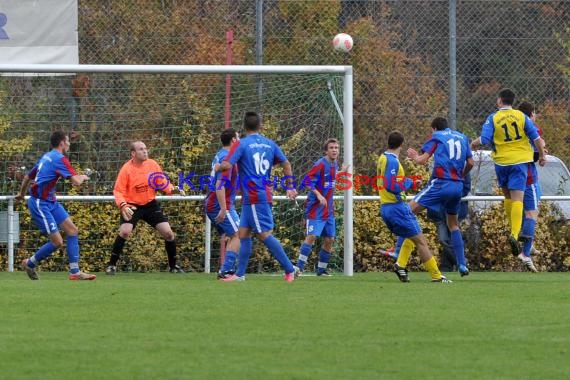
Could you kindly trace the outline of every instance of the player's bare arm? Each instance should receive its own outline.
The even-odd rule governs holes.
[[[322,194],[316,189],[312,189],[314,190],[310,190],[314,193],[318,200],[320,205],[324,206],[322,207],[327,207],[327,202],[326,198],[322,196]]]
[[[177,186],[173,186],[170,190],[170,195],[177,195],[184,196],[186,195],[185,190]]]
[[[463,173],[463,177],[465,177],[471,170],[474,166],[474,161],[473,157],[468,157],[470,158],[467,158]]]
[[[87,175],[83,174],[78,174],[71,177],[70,176],[70,180],[73,186],[78,187],[82,185],[84,181],[90,180],[89,179],[89,177]]]
[[[288,199],[295,199],[298,195],[296,190],[293,186],[292,181],[293,183],[293,177],[291,165],[289,161],[284,161],[279,165],[283,168],[283,172],[286,179],[285,180],[285,185],[288,190],[286,191],[286,195]]]
[[[538,137],[538,138],[534,140],[535,145],[537,148],[539,152],[539,158],[538,162],[540,166],[544,166],[546,163],[546,157],[547,151],[545,147],[545,140],[540,137]]]
[[[216,196],[219,206],[220,206],[220,210],[218,214],[215,219],[216,223],[220,223],[224,221],[227,212],[226,207],[226,199],[225,201],[226,196],[225,187],[222,182],[222,179],[218,179],[215,184],[216,188],[215,187]]]
[[[32,179],[26,175],[24,178],[22,183],[18,194],[14,197],[16,204],[17,204],[21,202],[25,199],[25,195],[29,186],[29,185],[32,181]]]
[[[223,161],[222,163],[214,167],[214,169],[216,172],[229,170],[230,169],[232,165],[227,161]]]
[[[416,150],[412,148],[408,148],[407,153],[408,158],[409,158],[413,161],[418,164],[422,164],[422,165],[426,164],[431,156],[431,154],[426,152],[420,155]]]
[[[478,137],[472,141],[471,144],[471,149],[473,150],[477,150],[480,145],[482,145],[480,136]]]

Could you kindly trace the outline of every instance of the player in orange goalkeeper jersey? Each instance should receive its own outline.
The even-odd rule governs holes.
[[[165,247],[167,254],[170,273],[185,273],[176,263],[176,244],[175,237],[167,218],[163,213],[156,199],[156,191],[161,191],[169,195],[176,193],[184,195],[183,190],[176,188],[170,183],[157,162],[149,158],[146,145],[141,141],[135,141],[130,144],[131,159],[124,164],[119,172],[113,191],[116,204],[120,210],[120,229],[112,248],[112,253],[105,272],[109,275],[115,275],[117,270],[116,265],[122,253],[125,243],[129,236],[141,219],[157,230],[165,240]]]

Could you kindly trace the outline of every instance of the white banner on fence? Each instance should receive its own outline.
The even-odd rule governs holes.
[[[0,64],[79,64],[78,49],[78,7],[77,0],[0,0]]]

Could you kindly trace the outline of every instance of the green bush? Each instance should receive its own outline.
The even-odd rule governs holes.
[[[495,203],[490,207],[479,213],[471,213],[470,221],[466,230],[469,239],[466,245],[467,256],[473,270],[499,270],[518,271],[523,270],[518,259],[512,256],[507,240],[510,229],[502,203]],[[559,211],[549,202],[542,202],[539,211],[539,218],[536,229],[534,245],[538,251],[533,257],[536,267],[541,271],[566,271],[570,269],[570,245],[568,239],[569,224],[561,219]]]

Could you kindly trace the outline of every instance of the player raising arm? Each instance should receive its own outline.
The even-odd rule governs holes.
[[[533,161],[534,152],[530,141],[533,141],[538,151],[538,159],[539,165],[544,166],[546,162],[545,155],[545,142],[539,135],[536,127],[532,120],[522,112],[512,108],[515,98],[515,93],[509,89],[503,89],[499,93],[496,103],[498,108],[496,112],[488,116],[482,128],[481,136],[472,141],[471,148],[476,149],[481,145],[492,145],[492,157],[495,163],[495,168],[498,184],[505,197],[504,206],[510,226],[510,233],[508,239],[513,255],[517,256],[522,252],[517,240],[521,229],[523,215],[523,200],[529,166]]]
[[[54,131],[50,138],[52,150],[41,157],[24,179],[19,192],[15,199],[17,203],[23,201],[28,187],[31,182],[30,195],[27,204],[34,222],[42,233],[49,235],[50,241],[45,244],[31,257],[22,261],[22,267],[30,279],[35,280],[40,279],[35,269],[41,261],[47,258],[56,250],[64,244],[59,228],[63,229],[66,235],[69,264],[69,280],[95,280],[97,276],[80,271],[79,266],[79,250],[78,230],[65,208],[56,199],[55,193],[57,183],[60,178],[67,178],[71,180],[73,186],[79,186],[90,178],[85,174],[77,174],[65,154],[69,151],[70,145],[69,136],[62,131]]]
[[[426,187],[416,195],[410,203],[410,208],[415,215],[426,208],[435,213],[445,210],[447,226],[450,232],[451,242],[460,275],[465,276],[469,274],[464,251],[464,244],[460,229],[458,216],[464,185],[464,178],[472,168],[474,164],[468,138],[460,132],[451,130],[448,126],[447,120],[441,117],[437,117],[432,120],[431,126],[432,134],[428,140],[422,147],[422,155],[410,147],[407,152],[410,159],[419,164],[426,164],[430,158],[434,156],[434,164],[432,176]]]
[[[404,239],[401,251],[393,268],[400,281],[409,282],[408,272],[406,268],[410,255],[415,244],[421,261],[426,269],[430,274],[432,282],[452,282],[440,273],[436,262],[429,249],[426,238],[423,234],[417,219],[406,202],[404,191],[412,187],[413,181],[409,178],[405,178],[404,170],[398,159],[404,140],[403,134],[398,131],[392,131],[388,137],[388,148],[379,158],[377,164],[377,173],[379,180],[384,182],[377,184],[381,201],[380,214],[388,229],[398,237]]]
[[[237,162],[242,196],[242,205],[239,230],[240,244],[237,270],[235,274],[223,279],[223,281],[243,281],[252,250],[252,235],[254,231],[285,271],[285,281],[292,282],[298,273],[298,268],[292,265],[281,244],[272,234],[274,223],[272,211],[272,200],[271,183],[269,179],[273,165],[277,164],[283,167],[287,198],[294,199],[298,193],[292,185],[293,179],[291,165],[279,146],[273,141],[260,134],[261,126],[259,116],[254,112],[247,112],[244,119],[244,125],[246,137],[240,140],[238,144],[233,145],[229,153],[217,170],[222,171],[228,170]]]
[[[238,229],[240,221],[239,216],[235,209],[235,198],[237,190],[237,165],[235,165],[225,172],[215,171],[216,167],[220,165],[229,152],[231,145],[239,141],[238,133],[233,128],[228,128],[223,131],[220,136],[222,147],[216,154],[212,162],[212,171],[211,175],[213,184],[213,188],[209,190],[204,202],[205,212],[207,216],[213,224],[221,237],[225,235],[229,238],[224,259],[218,274],[218,279],[223,279],[236,273],[234,269],[237,253],[239,250],[240,242],[238,234]]]

